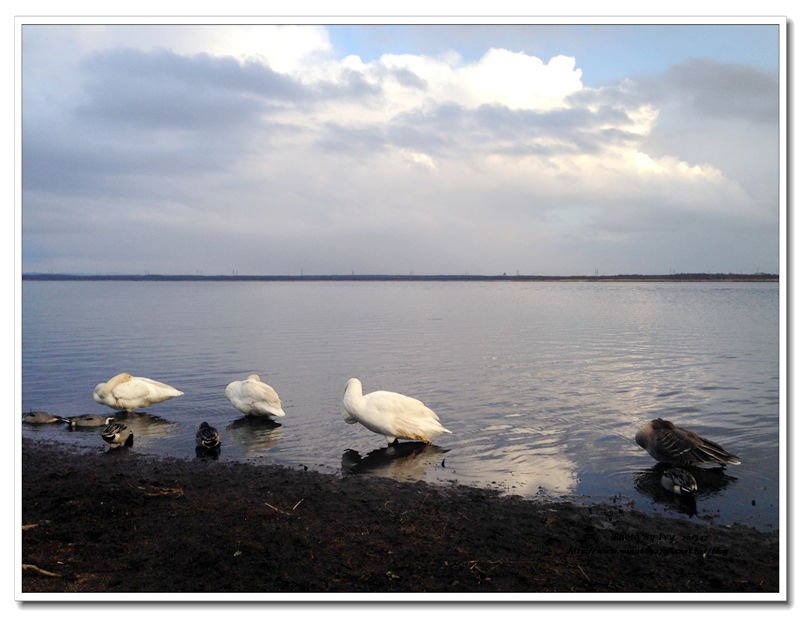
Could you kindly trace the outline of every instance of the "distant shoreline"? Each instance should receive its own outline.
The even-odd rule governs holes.
[[[387,274],[339,275],[223,275],[148,274],[142,275],[125,274],[111,275],[23,273],[22,280],[39,281],[149,281],[176,282],[180,281],[199,282],[290,282],[298,281],[313,282],[366,281],[470,282],[779,282],[780,278],[777,274],[758,273],[754,274],[692,273],[684,273],[664,275],[636,274],[586,276],[582,275],[556,276],[534,275],[394,275]]]

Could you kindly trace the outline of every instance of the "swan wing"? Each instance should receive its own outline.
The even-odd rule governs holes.
[[[151,391],[150,386],[144,381],[137,379],[134,379],[118,384],[112,389],[112,395],[116,400],[117,404],[124,407],[131,406],[139,407],[146,400]]]
[[[265,383],[257,381],[246,381],[242,383],[241,392],[241,398],[253,404],[260,403],[265,404],[270,407],[277,408],[281,408],[281,402],[277,393],[272,387]]]
[[[367,409],[376,422],[385,425],[390,434],[403,438],[422,441],[428,441],[440,434],[449,431],[443,427],[436,413],[431,410],[420,401],[408,396],[391,392],[377,391],[364,396]]]

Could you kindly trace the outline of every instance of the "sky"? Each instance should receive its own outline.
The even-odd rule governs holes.
[[[28,25],[22,26],[22,270],[26,272],[164,274],[594,274],[779,271],[780,198],[779,35],[778,25],[435,25],[262,26]]]

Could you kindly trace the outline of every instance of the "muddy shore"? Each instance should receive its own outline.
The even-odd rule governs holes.
[[[626,505],[531,501],[466,487],[444,487],[359,476],[339,477],[283,467],[219,462],[212,459],[178,460],[152,458],[127,449],[105,453],[22,439],[22,592],[61,592],[252,592],[618,592],[779,592],[779,540],[777,532],[763,532],[744,526],[723,527],[645,515]]]

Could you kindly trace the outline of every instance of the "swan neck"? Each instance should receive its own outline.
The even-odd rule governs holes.
[[[363,396],[361,384],[357,381],[353,380],[348,383],[345,391],[344,398],[345,405],[351,410],[358,411],[363,407]]]

